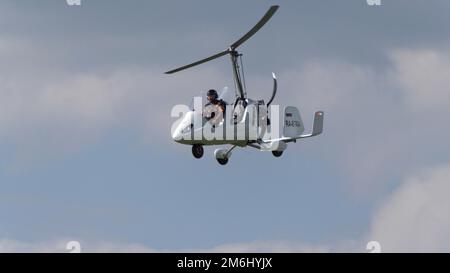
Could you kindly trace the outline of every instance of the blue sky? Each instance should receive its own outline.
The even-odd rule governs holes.
[[[385,251],[449,251],[450,206],[444,193],[449,193],[449,118],[450,54],[448,33],[450,3],[446,1],[382,1],[381,7],[370,7],[363,1],[144,1],[115,1],[83,0],[80,7],[70,7],[63,1],[5,1],[0,2],[0,251],[65,251],[64,242],[78,239],[87,251],[365,251],[367,241],[378,240]],[[177,144],[170,139],[170,129],[174,120],[169,112],[175,104],[189,103],[191,97],[203,90],[233,86],[229,61],[224,58],[169,77],[162,72],[224,49],[254,24],[272,4],[280,4],[280,9],[266,26],[241,48],[244,54],[248,91],[251,97],[268,99],[271,88],[271,71],[276,72],[279,80],[279,92],[275,102],[283,106],[290,104],[300,108],[308,130],[315,110],[325,110],[325,127],[322,136],[292,144],[281,158],[249,149],[236,149],[227,167],[219,166],[213,157],[214,148],[207,148],[203,160],[192,158],[190,147]]]

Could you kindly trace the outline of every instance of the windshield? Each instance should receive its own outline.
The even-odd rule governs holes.
[[[235,100],[235,96],[234,92],[227,87],[224,87],[220,93],[219,94],[219,99],[223,100],[226,104],[233,104]]]

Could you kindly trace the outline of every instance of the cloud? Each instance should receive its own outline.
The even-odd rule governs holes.
[[[279,73],[279,93],[274,103],[285,105],[292,104],[300,107],[306,125],[310,127],[312,113],[318,109],[326,111],[325,131],[321,137],[322,149],[313,148],[337,164],[340,172],[357,192],[382,189],[392,173],[400,175],[405,170],[425,162],[413,162],[419,157],[410,154],[432,153],[436,145],[431,145],[424,149],[419,144],[424,136],[422,132],[433,134],[437,144],[450,134],[447,130],[442,130],[435,121],[445,122],[445,115],[448,92],[439,87],[448,85],[444,73],[449,68],[447,53],[431,50],[398,50],[388,54],[392,68],[384,71],[339,60],[309,60],[293,69]],[[53,160],[81,151],[90,145],[119,129],[136,130],[144,142],[150,146],[164,141],[170,142],[170,129],[174,120],[169,114],[172,107],[179,103],[188,103],[192,96],[211,87],[219,89],[230,84],[231,78],[213,65],[200,67],[171,76],[161,74],[167,68],[155,67],[130,67],[112,68],[107,71],[58,71],[45,66],[39,71],[40,63],[25,68],[20,75],[17,69],[0,77],[0,141],[13,149],[6,167],[13,169]],[[271,85],[270,75],[262,77],[254,74],[248,74],[249,94],[254,98],[269,97]],[[442,114],[434,117],[416,114],[417,109],[429,109],[430,107]],[[3,50],[18,54],[9,44],[20,43],[4,40]],[[432,93],[432,99],[420,99],[428,91]],[[420,73],[424,65],[430,73]],[[422,124],[424,131],[417,130],[417,124]],[[422,161],[428,157],[420,157]]]
[[[434,50],[396,50],[391,53],[391,57],[394,67],[392,78],[402,87],[405,103],[412,110],[419,111],[434,110],[446,110],[450,105],[450,90],[449,92],[450,81],[450,53]]]
[[[113,4],[106,17],[95,12],[105,7],[100,4],[78,13],[62,4],[60,10],[53,4],[35,4],[38,9],[19,6],[13,1],[2,10],[1,20],[8,26],[0,38],[0,133],[1,167],[16,168],[51,163],[89,148],[94,143],[111,139],[118,132],[135,132],[152,148],[171,149],[170,128],[173,120],[168,114],[175,103],[188,103],[191,96],[210,87],[231,86],[231,78],[215,68],[218,61],[172,76],[161,75],[180,60],[192,61],[180,47],[181,40],[194,56],[203,56],[204,52],[215,50],[231,39],[223,38],[228,33],[233,37],[236,29],[253,23],[253,19],[234,22],[236,26],[208,34],[226,24],[213,20],[218,28],[201,24],[208,19],[186,20],[186,10],[169,20],[164,14],[171,8],[152,5],[153,16],[148,16],[147,6],[139,6],[139,12],[124,12],[122,5]],[[300,151],[305,158],[316,157],[321,164],[312,165],[336,179],[320,182],[325,186],[347,180],[351,189],[375,199],[400,183],[399,178],[424,166],[448,160],[450,131],[447,125],[450,104],[449,85],[450,55],[448,50],[435,50],[436,46],[448,40],[442,19],[448,20],[445,7],[438,10],[429,4],[411,5],[406,12],[415,15],[434,10],[433,20],[396,24],[401,5],[384,10],[393,27],[388,29],[377,23],[380,15],[368,14],[367,6],[353,11],[366,19],[354,29],[346,18],[349,6],[338,5],[344,12],[319,11],[339,20],[329,20],[320,26],[321,20],[313,16],[296,16],[315,28],[298,28],[289,35],[280,30],[291,28],[268,27],[249,45],[248,85],[253,89],[248,92],[258,98],[262,89],[269,98],[271,86],[270,71],[262,78],[255,77],[255,71],[261,72],[267,68],[258,57],[266,38],[268,48],[285,48],[264,62],[284,67],[292,65],[289,70],[279,72],[279,94],[275,102],[300,106],[304,121],[310,125],[312,111],[325,109],[326,115],[324,135],[310,140],[314,145],[299,143],[290,147],[292,153]],[[301,251],[305,249],[336,250],[336,246],[274,241],[258,241],[223,245],[212,248],[218,250],[232,249],[246,251],[272,250]],[[373,235],[388,238],[388,226],[401,226],[400,218],[391,216],[383,206],[373,223]],[[405,182],[390,198],[398,200],[404,195],[420,195],[421,189],[411,194]],[[279,24],[299,11],[293,6],[283,10],[284,14],[271,23]],[[27,249],[36,245],[6,240],[5,246]],[[126,25],[119,21],[109,20],[115,15],[125,15],[130,17]],[[390,201],[390,205],[408,213],[407,206],[398,201]],[[55,243],[43,244],[36,249],[56,249]],[[107,248],[124,249],[124,245],[109,243]],[[387,245],[386,249],[399,249],[407,243],[399,242],[400,247]],[[399,47],[398,49],[386,54],[386,47]],[[24,180],[33,182],[37,178],[25,175]],[[255,7],[249,3],[243,14]],[[74,23],[68,30],[67,17]],[[396,35],[402,31],[413,35]],[[422,49],[409,49],[418,46],[425,45]],[[157,63],[165,63],[168,67],[160,67]],[[297,59],[291,54],[296,49]],[[158,150],[151,154],[157,158]]]
[[[0,141],[13,149],[13,158],[9,158],[8,169],[14,169],[54,160],[80,151],[118,129],[125,129],[138,132],[139,140],[150,146],[162,141],[171,141],[170,129],[174,120],[170,115],[171,108],[176,104],[184,103],[189,105],[190,97],[197,94],[207,86],[226,85],[223,76],[215,69],[201,69],[194,72],[177,75],[176,79],[163,74],[163,68],[131,67],[124,67],[105,72],[75,72],[46,70],[35,72],[25,70],[22,74],[12,73],[0,76]]]
[[[422,49],[400,49],[385,52],[389,64],[384,69],[352,63],[337,59],[317,59],[308,61],[296,68],[279,74],[279,95],[274,102],[299,106],[307,127],[311,126],[310,114],[317,110],[324,110],[326,115],[324,129],[324,134],[320,136],[321,147],[314,146],[312,153],[320,154],[325,160],[329,160],[333,166],[337,166],[337,171],[358,195],[373,196],[383,192],[388,184],[394,184],[395,178],[422,166],[434,163],[436,157],[447,159],[445,144],[450,135],[450,129],[442,125],[448,123],[448,110],[450,106],[450,93],[446,87],[450,86],[450,60],[448,52],[444,50]],[[256,89],[263,90],[263,85],[259,84]],[[262,77],[253,81],[263,82]],[[430,140],[425,146],[424,139]]]
[[[129,243],[80,241],[83,252],[217,252],[221,253],[228,252],[345,252],[368,252],[365,245],[370,241],[376,241],[380,243],[382,252],[450,252],[450,200],[448,196],[450,189],[450,165],[443,165],[422,170],[406,179],[386,198],[381,200],[379,205],[374,212],[371,218],[371,225],[366,235],[361,238],[320,244],[294,241],[264,240],[249,242],[223,244],[209,248],[199,249],[156,249],[141,244]],[[0,252],[68,252],[66,245],[70,240],[56,240],[47,242],[27,243],[9,239],[1,239],[0,244]]]
[[[393,162],[402,156],[404,136],[399,134],[398,120],[403,118],[403,110],[396,107],[396,102],[392,98],[391,87],[386,74],[369,66],[363,66],[336,59],[334,60],[315,60],[306,62],[300,69],[288,71],[279,75],[281,100],[284,105],[297,105],[300,109],[307,128],[312,126],[312,112],[323,109],[325,116],[324,133],[319,137],[321,145],[313,147],[314,151],[307,151],[319,155],[336,167],[337,174],[344,176],[351,189],[358,193],[377,191],[385,186],[386,182],[381,183],[373,177],[387,177]],[[379,145],[383,145],[387,149],[378,149]]]
[[[256,253],[260,252],[277,253],[307,252],[331,252],[330,247],[325,245],[318,245],[303,243],[284,241],[253,241],[255,242],[237,243],[229,244],[225,244],[214,247],[210,249],[202,250],[195,250],[191,252],[206,252],[229,253]]]
[[[73,240],[65,239],[41,242],[25,242],[8,239],[0,239],[0,253],[70,253],[73,248],[69,244]],[[80,251],[87,253],[113,253],[117,252],[126,253],[147,253],[156,252],[156,251],[139,244],[131,244],[112,242],[101,242],[101,241],[90,243],[86,243],[80,240]]]
[[[372,225],[369,238],[373,240],[379,241],[384,252],[446,252],[450,251],[450,200],[448,196],[450,192],[450,165],[445,165],[428,169],[410,177],[397,189],[393,192],[389,198],[382,204],[374,215],[372,221]]]
[[[329,245],[310,244],[298,242],[280,241],[272,240],[274,241],[259,241],[227,244],[219,245],[211,248],[199,249],[158,249],[150,248],[142,244],[98,241],[91,242],[80,241],[81,252],[90,253],[152,253],[156,252],[169,253],[185,252],[190,253],[261,253],[265,252],[272,253],[315,253],[351,251],[356,252],[356,246],[355,242],[348,242],[337,244],[333,246]],[[68,244],[73,240],[65,239],[55,240],[43,242],[25,242],[9,239],[0,239],[0,253],[56,253],[70,252],[71,248]]]
[[[260,241],[245,243],[225,244],[206,251],[219,252],[370,252],[366,248],[368,241],[376,241],[380,243],[382,252],[450,252],[450,200],[447,196],[450,192],[450,164],[423,169],[405,180],[386,198],[381,200],[379,205],[374,212],[371,218],[371,225],[367,233],[368,235],[358,239],[346,240],[321,244],[314,244],[302,242],[276,241]]]
[[[101,76],[94,74],[72,74],[65,72],[54,72],[46,71],[33,74],[11,75],[0,80],[0,139],[4,143],[8,143],[15,150],[14,155],[10,162],[13,165],[33,164],[39,161],[78,151],[84,146],[92,142],[115,126],[133,118],[136,114],[136,99],[143,99],[146,71],[118,71],[105,76]]]

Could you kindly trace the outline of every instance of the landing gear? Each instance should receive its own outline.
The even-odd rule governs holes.
[[[228,158],[217,158],[218,163],[221,165],[226,165],[228,162]]]
[[[192,147],[192,153],[194,157],[198,159],[202,157],[204,153],[204,150],[202,145],[198,144],[194,144]]]
[[[283,151],[272,151],[272,154],[276,157],[280,157],[283,153]]]
[[[237,146],[235,145],[228,149],[216,149],[214,153],[214,155],[216,159],[220,165],[225,165],[227,164],[232,152],[232,150]]]

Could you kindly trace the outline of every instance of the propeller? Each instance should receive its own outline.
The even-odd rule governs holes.
[[[253,28],[238,40],[234,43],[227,49],[209,57],[200,60],[184,66],[165,72],[165,74],[171,74],[193,67],[198,65],[215,59],[231,53],[235,52],[235,48],[236,49],[251,37],[265,25],[275,13],[279,7],[278,5],[273,5],[269,9],[265,14]]]
[[[215,59],[228,54],[230,50],[226,50],[219,53],[204,59],[198,61],[181,67],[165,72],[165,74],[172,74],[189,68]]]

